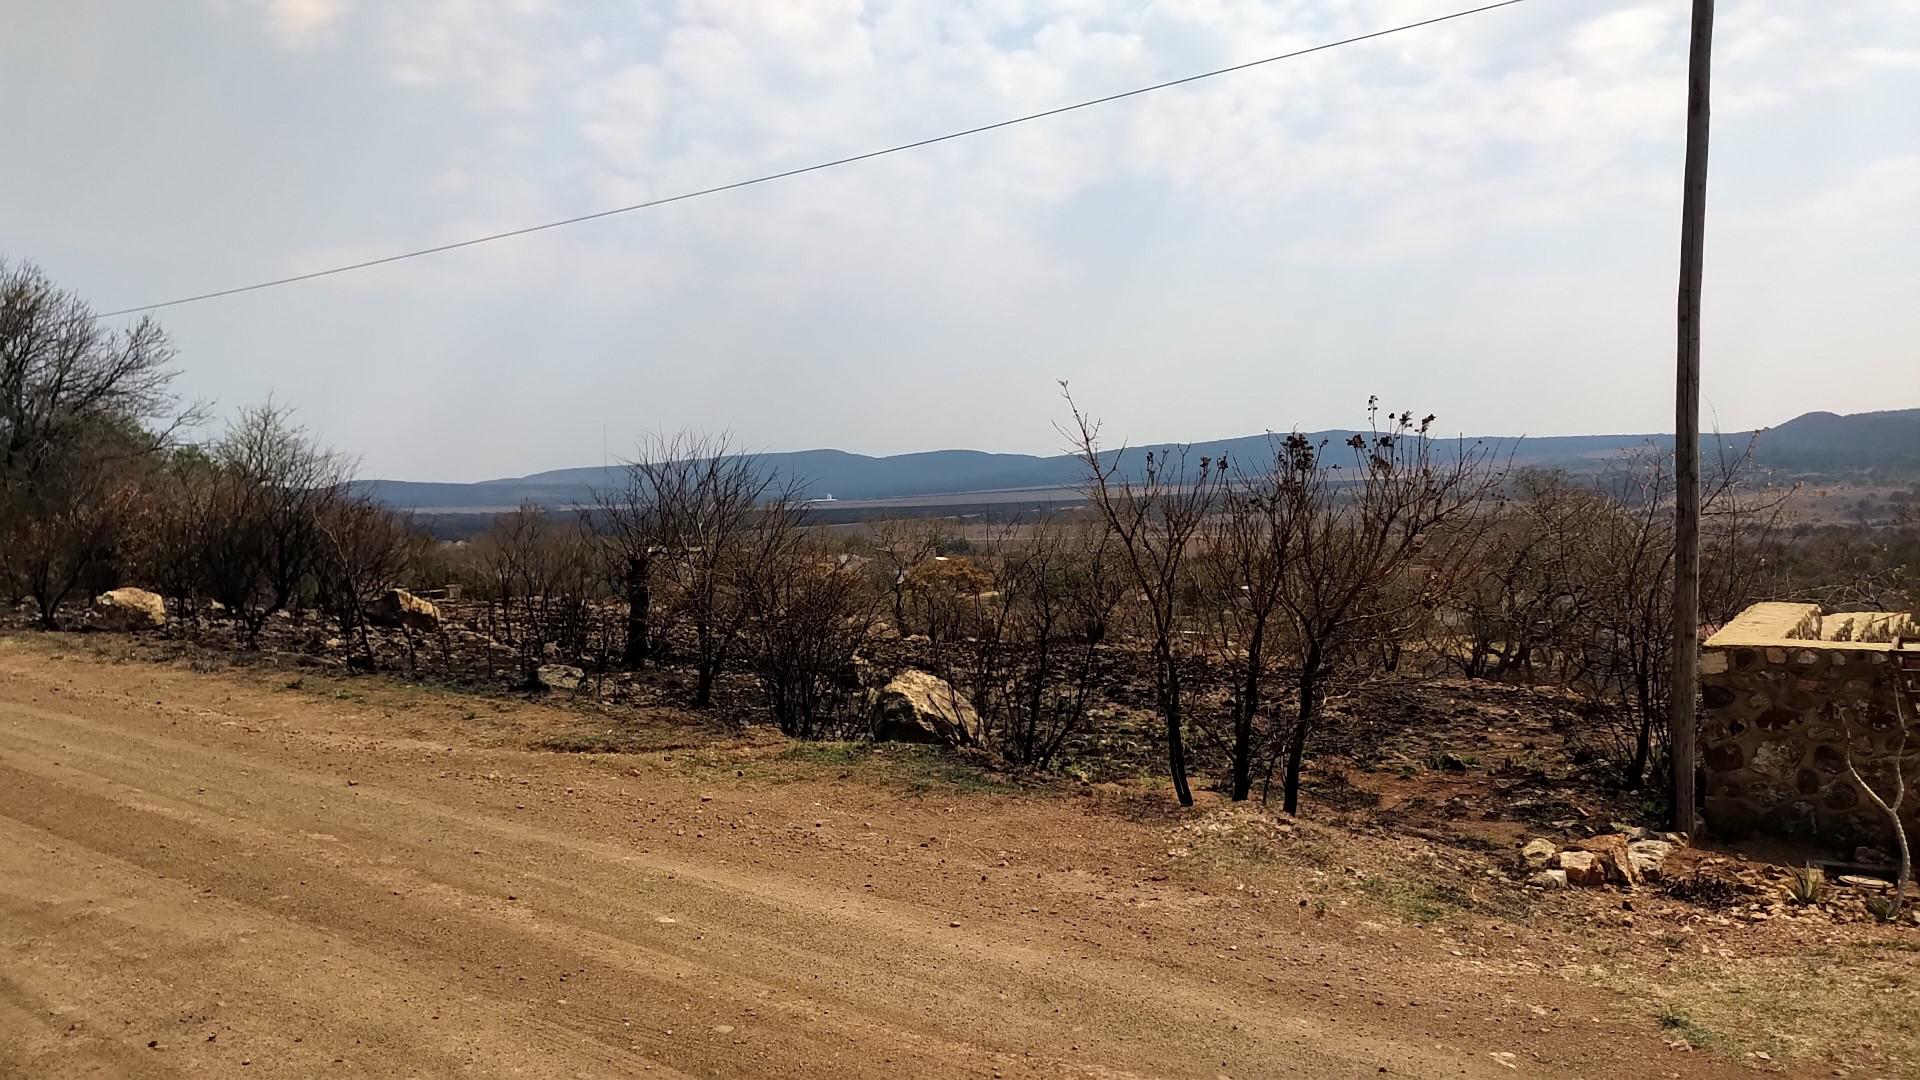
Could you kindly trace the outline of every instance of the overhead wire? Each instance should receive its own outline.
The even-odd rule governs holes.
[[[142,313],[319,279],[631,213],[790,178],[887,156],[1106,104],[1392,35],[1515,6],[1527,0],[1500,0],[1486,4],[1094,98],[866,152],[604,210],[288,276],[100,313],[96,319]]]

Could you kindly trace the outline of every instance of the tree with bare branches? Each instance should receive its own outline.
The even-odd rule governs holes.
[[[671,603],[692,632],[696,681],[693,705],[710,706],[715,682],[737,643],[748,611],[740,585],[746,580],[751,537],[766,504],[797,505],[801,500],[798,480],[777,478],[756,455],[735,450],[726,436],[683,435],[653,440],[629,470],[638,474],[630,483],[643,484],[654,500],[663,547],[659,569],[672,594]]]
[[[315,526],[322,545],[313,565],[318,606],[337,621],[349,671],[376,671],[379,665],[368,630],[368,609],[377,599],[401,585],[431,541],[402,516],[364,497],[340,498],[321,509]],[[412,632],[403,627],[408,636],[410,664],[412,660]]]
[[[1205,600],[1201,611],[1214,633],[1216,653],[1227,670],[1230,734],[1227,749],[1230,799],[1241,802],[1250,796],[1256,759],[1263,743],[1271,743],[1271,725],[1261,731],[1268,698],[1267,687],[1273,663],[1275,629],[1298,520],[1283,485],[1286,476],[1277,469],[1264,468],[1251,472],[1235,464],[1222,489],[1217,512],[1203,523],[1196,578]]]
[[[1180,640],[1189,623],[1189,564],[1204,523],[1228,482],[1228,464],[1224,459],[1192,454],[1187,447],[1142,453],[1143,465],[1137,477],[1121,467],[1126,452],[1110,453],[1101,448],[1099,423],[1081,411],[1062,382],[1073,425],[1065,431],[1085,469],[1085,490],[1090,503],[1105,520],[1130,578],[1145,606],[1156,708],[1164,725],[1170,776],[1179,803],[1193,805],[1183,730],[1184,706]]]
[[[329,450],[293,422],[291,409],[270,402],[243,410],[209,452],[216,469],[211,509],[203,522],[202,545],[211,594],[239,622],[247,643],[254,646],[267,619],[295,603],[310,582],[323,548],[319,524],[331,505],[344,497],[352,469],[344,457]]]
[[[171,392],[174,352],[166,333],[149,317],[122,331],[97,321],[90,306],[76,294],[59,288],[34,265],[0,262],[0,572],[9,593],[34,597],[42,626],[54,626],[59,606],[87,580],[106,575],[129,520],[142,459],[167,444],[175,431],[198,415],[192,408],[167,420],[177,404]]]
[[[1012,523],[988,532],[982,553],[992,586],[972,596],[974,637],[945,651],[958,656],[960,669],[949,680],[965,687],[979,714],[981,739],[1005,760],[1026,768],[1045,769],[1088,720],[1099,678],[1099,652],[1109,623],[1125,589],[1118,552],[1103,521],[1094,526],[1046,516],[1034,521]]]
[[[599,570],[596,557],[578,522],[556,522],[544,508],[529,504],[497,517],[491,527],[474,542],[475,558],[482,571],[482,589],[501,640],[514,650],[521,684],[532,690],[540,687],[538,671],[548,660],[549,648],[564,657],[579,659],[585,650],[588,624],[587,603]]]
[[[606,490],[595,490],[594,525],[607,553],[610,576],[616,580],[627,605],[621,661],[626,668],[637,668],[651,657],[653,642],[653,585],[656,557],[666,551],[665,519],[659,491],[654,487],[653,472],[643,459],[623,465],[618,481]],[[661,452],[672,453],[671,447],[660,447]]]
[[[845,737],[859,722],[860,687],[855,658],[872,634],[881,601],[857,569],[828,551],[805,529],[806,507],[784,490],[758,507],[742,540],[746,549],[739,563],[748,662],[783,733],[796,738]]]
[[[1484,446],[1460,444],[1443,454],[1431,434],[1432,416],[1416,421],[1410,412],[1387,416],[1383,425],[1370,401],[1371,431],[1350,436],[1341,456],[1295,432],[1280,443],[1272,469],[1272,496],[1279,504],[1274,514],[1291,521],[1291,541],[1276,603],[1295,650],[1296,714],[1286,744],[1282,805],[1289,814],[1298,813],[1301,772],[1306,747],[1320,716],[1329,677],[1359,648],[1383,637],[1401,635],[1407,622],[1423,620],[1463,575],[1484,517],[1476,512],[1495,480],[1492,455]],[[1335,457],[1349,457],[1351,469],[1344,468]]]

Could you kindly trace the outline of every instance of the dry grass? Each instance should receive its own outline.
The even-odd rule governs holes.
[[[1883,1061],[1912,1068],[1920,1064],[1920,964],[1916,964],[1918,945],[1902,942],[1853,941],[1837,946],[1768,957],[1693,957],[1677,961],[1652,979],[1620,970],[1602,981],[1622,991],[1656,1001],[1662,1024],[1697,1048],[1739,1055],[1760,1049],[1775,1058]]]

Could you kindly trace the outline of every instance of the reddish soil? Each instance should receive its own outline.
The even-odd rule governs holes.
[[[1357,902],[1311,906],[1308,871],[1169,854],[1222,818],[1217,801],[1184,812],[1113,789],[1002,791],[940,772],[876,772],[854,751],[796,753],[769,739],[728,740],[664,726],[627,740],[651,752],[571,755],[531,749],[595,721],[576,712],[381,683],[111,662],[54,639],[0,638],[0,1076],[742,1076],[1717,1076],[1745,1072],[1729,1057],[1676,1051],[1645,1000],[1552,973],[1509,926],[1474,923],[1440,932]]]

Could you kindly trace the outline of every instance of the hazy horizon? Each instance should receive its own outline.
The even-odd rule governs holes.
[[[1580,435],[1670,431],[1686,29],[1683,5],[1539,1],[873,162],[427,259],[159,312],[181,350],[182,392],[231,408],[273,395],[374,477],[471,482],[616,460],[649,430],[731,430],[744,446],[888,454],[945,448],[1056,454],[1062,377],[1115,442],[1148,443],[1363,425],[1367,398],[1437,416],[1448,434]],[[581,8],[532,0],[443,0],[395,7],[348,0],[220,0],[144,6],[81,0],[12,11],[0,58],[14,166],[0,172],[0,254],[37,264],[105,311],[615,206],[832,158],[1456,10],[1465,0],[1181,4],[1003,0],[972,4],[839,0],[769,6],[690,0],[655,7]],[[1920,0],[1721,0],[1706,272],[1703,424],[1732,431],[1774,425],[1811,410],[1853,413],[1907,405],[1920,335],[1920,123]]]

